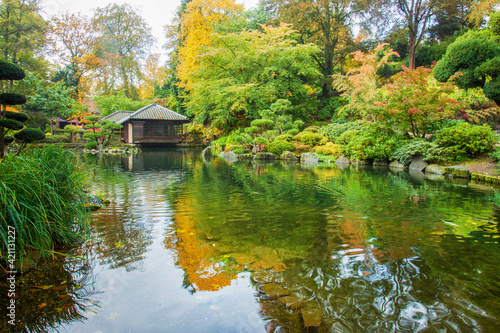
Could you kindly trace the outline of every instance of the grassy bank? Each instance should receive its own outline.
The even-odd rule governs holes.
[[[36,148],[17,156],[7,156],[0,164],[0,238],[1,264],[11,263],[11,255],[15,244],[15,260],[22,260],[27,253],[35,249],[43,256],[53,254],[57,247],[63,245],[72,245],[84,240],[88,230],[88,214],[85,207],[86,194],[80,189],[85,188],[86,174],[76,160],[74,154],[59,147],[49,146],[42,148]]]

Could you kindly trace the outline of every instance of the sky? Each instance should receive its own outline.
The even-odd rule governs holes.
[[[119,4],[128,3],[134,8],[138,9],[140,14],[150,25],[157,40],[157,46],[155,52],[162,52],[161,47],[165,42],[163,26],[171,23],[177,8],[182,0],[117,0],[113,1],[103,0],[44,0],[43,4],[45,16],[50,17],[58,14],[62,12],[77,13],[81,13],[90,16],[92,15],[92,9],[105,6],[110,3],[115,3]],[[256,6],[259,0],[236,0],[236,2],[244,5],[246,9]]]

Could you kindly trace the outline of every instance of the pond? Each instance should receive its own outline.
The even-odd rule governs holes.
[[[459,180],[429,178],[421,173],[393,171],[385,168],[363,168],[281,163],[228,162],[218,158],[203,160],[199,150],[173,149],[169,150],[146,150],[137,156],[125,157],[84,155],[86,162],[96,167],[94,191],[105,195],[112,203],[94,214],[92,240],[17,279],[18,303],[15,328],[6,323],[7,283],[1,282],[2,327],[9,331],[128,332],[303,332],[306,326],[312,332],[494,332],[500,327],[500,234],[498,223],[500,216],[500,194],[496,189]]]

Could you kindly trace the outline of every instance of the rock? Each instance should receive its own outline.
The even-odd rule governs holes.
[[[445,168],[445,174],[450,177],[463,178],[470,178],[470,172],[467,168],[460,166],[451,166]]]
[[[261,287],[264,293],[272,299],[275,299],[284,296],[288,296],[289,294],[288,290],[285,289],[275,283],[267,283],[269,284],[265,284]]]
[[[212,157],[213,153],[212,148],[209,146],[207,147],[202,151],[201,156],[205,158],[207,158]]]
[[[247,154],[239,154],[237,155],[239,160],[251,160],[253,158],[253,154],[249,153],[245,153]]]
[[[438,165],[434,164],[429,164],[425,169],[425,173],[435,174],[440,175],[444,175],[445,173],[445,167],[443,166]]]
[[[351,164],[351,161],[344,156],[341,156],[337,158],[335,162],[337,164]]]
[[[318,163],[319,159],[316,157],[315,157],[313,153],[302,153],[300,159],[301,162],[310,163]]]
[[[236,154],[232,151],[228,152],[221,152],[219,155],[219,157],[221,157],[225,159],[226,160],[234,161],[238,159],[238,155]]]
[[[251,275],[251,279],[255,282],[261,284],[265,284],[273,282],[274,278],[272,274],[267,272],[259,271],[261,272],[256,272]]]
[[[287,307],[293,309],[297,309],[301,307],[302,306],[302,302],[298,299],[294,297],[290,296],[286,296],[284,297],[280,297],[277,301],[283,304]]]
[[[409,169],[415,171],[424,171],[429,164],[425,161],[424,160],[422,156],[415,156],[409,166]]]
[[[351,161],[351,164],[357,166],[366,166],[372,164],[367,160],[354,160],[356,161]]]
[[[304,323],[304,327],[309,328],[316,328],[320,326],[322,321],[322,317],[321,310],[316,308],[305,308],[301,309],[302,318]]]
[[[256,154],[255,154],[253,158],[255,160],[275,160],[277,159],[277,155],[274,154],[269,152],[260,152]]]
[[[300,159],[293,153],[289,151],[285,151],[280,155],[280,159],[283,160],[285,160],[296,161]]]
[[[408,165],[404,165],[404,164],[396,160],[392,161],[389,165],[390,168],[401,169],[408,169]]]

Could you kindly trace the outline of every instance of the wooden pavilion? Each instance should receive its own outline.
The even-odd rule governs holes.
[[[135,111],[117,111],[102,119],[107,119],[119,124],[123,125],[120,135],[122,140],[126,143],[153,144],[170,143],[182,143],[183,139],[183,124],[191,121],[188,118],[165,107],[153,103]]]

